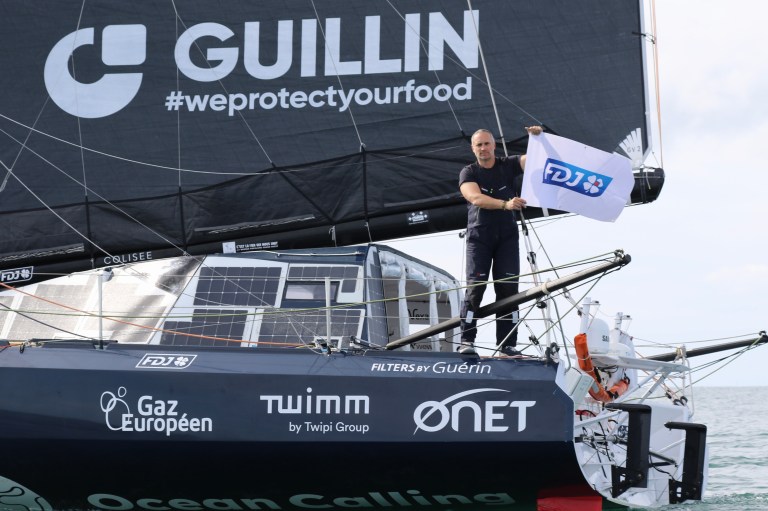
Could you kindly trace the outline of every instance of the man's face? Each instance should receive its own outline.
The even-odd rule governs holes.
[[[478,161],[481,165],[485,163],[491,163],[495,158],[495,147],[496,145],[494,140],[490,133],[482,132],[475,134],[472,138],[472,149]]]

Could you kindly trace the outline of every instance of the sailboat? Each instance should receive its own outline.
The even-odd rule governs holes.
[[[5,221],[0,236],[0,425],[0,509],[201,510],[348,509],[607,509],[614,506],[653,507],[701,499],[706,485],[706,426],[694,420],[688,352],[638,358],[621,315],[610,325],[596,317],[597,302],[585,295],[570,308],[582,316],[579,336],[559,336],[555,319],[515,358],[493,353],[469,356],[456,353],[462,283],[448,272],[384,244],[386,240],[462,229],[467,207],[457,188],[458,169],[469,161],[468,138],[475,128],[497,126],[500,144],[510,155],[525,152],[525,125],[542,124],[547,130],[632,159],[635,181],[630,203],[638,206],[658,199],[665,171],[645,164],[652,143],[646,55],[653,42],[645,27],[647,8],[643,1],[535,2],[405,0],[246,2],[96,2],[4,3],[0,6],[3,75],[0,102],[0,214]],[[502,316],[518,305],[549,311],[574,288],[630,264],[630,255],[618,250],[567,276],[552,273],[515,296],[484,306],[477,317]],[[527,220],[564,215],[563,211],[526,208]],[[764,333],[743,346],[767,342]]]

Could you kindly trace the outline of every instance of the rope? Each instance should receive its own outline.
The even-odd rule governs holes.
[[[338,72],[337,64],[333,56],[331,51],[327,51],[326,54],[333,66],[337,80],[342,91],[347,92],[341,80],[340,75]],[[321,34],[326,47],[328,49],[328,44],[326,35],[316,7],[315,0],[311,0],[312,5]],[[362,149],[365,145],[363,142],[356,123],[352,110],[351,104],[348,109],[349,115],[360,146]]]
[[[479,30],[472,7],[471,0],[467,0],[468,7],[470,11],[474,29],[477,38],[478,46],[485,76],[486,83],[488,87],[490,97],[492,104],[495,117],[505,156],[508,156],[508,151],[506,145],[504,133],[495,99],[494,91],[491,85],[490,78],[480,37]]]

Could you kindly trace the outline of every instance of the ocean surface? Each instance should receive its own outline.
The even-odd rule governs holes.
[[[696,407],[694,420],[707,425],[707,440],[709,448],[709,475],[704,501],[696,503],[663,507],[662,511],[768,511],[768,387],[705,387],[697,386],[694,397]]]

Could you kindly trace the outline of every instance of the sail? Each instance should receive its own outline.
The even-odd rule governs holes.
[[[14,0],[0,4],[0,176],[0,282],[19,284],[70,271],[180,255],[352,244],[461,228],[465,223],[465,203],[457,190],[458,170],[472,159],[468,138],[477,128],[488,128],[502,138],[509,154],[524,152],[527,137],[523,127],[539,123],[552,132],[604,150],[621,152],[640,162],[649,150],[642,2],[631,0],[550,1],[452,0],[288,0],[281,2],[154,1],[26,2]],[[654,201],[662,186],[663,171],[637,173],[632,203]]]

